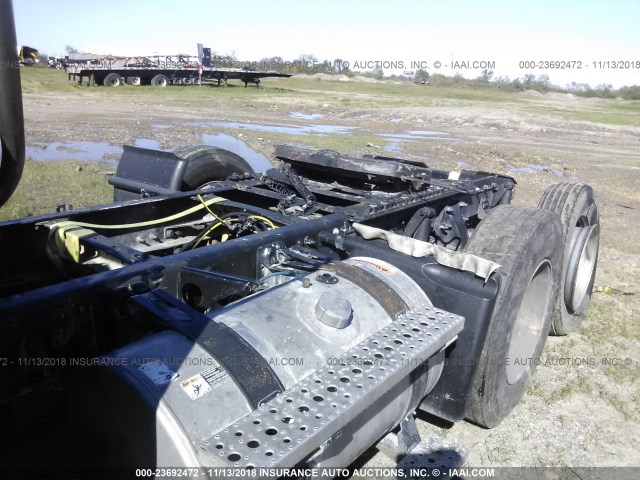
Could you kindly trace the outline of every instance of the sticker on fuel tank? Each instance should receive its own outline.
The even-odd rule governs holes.
[[[217,363],[210,368],[179,383],[184,392],[193,400],[195,400],[201,397],[224,382],[229,378],[228,373]]]
[[[208,369],[204,371],[200,374],[207,382],[211,388],[214,388],[226,381],[229,376],[225,369],[222,368],[219,364],[215,364],[215,365]]]
[[[385,265],[369,260],[357,257],[354,257],[349,260],[353,263],[358,263],[370,266],[376,270],[381,272],[387,275],[391,275],[397,271],[397,269],[391,268],[391,266],[387,264]]]
[[[168,365],[158,359],[154,359],[144,363],[137,368],[148,377],[155,385],[162,386],[167,384],[174,380],[179,376],[177,373],[170,369]]]
[[[186,380],[179,382],[179,384],[185,393],[193,400],[195,400],[210,392],[212,388],[209,384],[201,374],[196,374],[198,375],[193,376]]]

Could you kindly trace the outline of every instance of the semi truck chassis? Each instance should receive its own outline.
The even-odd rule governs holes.
[[[537,209],[510,205],[516,182],[510,177],[467,170],[448,172],[401,159],[382,157],[350,158],[333,152],[282,145],[275,147],[275,167],[256,174],[240,156],[212,147],[187,147],[168,153],[127,146],[113,178],[117,203],[75,210],[64,204],[57,213],[1,223],[0,345],[8,366],[0,389],[8,424],[53,414],[37,400],[53,395],[66,423],[34,437],[45,445],[55,442],[56,459],[79,454],[84,465],[262,467],[324,466],[346,467],[385,435],[394,435],[398,460],[416,444],[399,426],[419,410],[451,423],[464,419],[492,428],[505,418],[524,394],[549,331],[566,334],[580,322],[592,287],[598,236],[597,210],[589,186],[566,183],[550,187]],[[11,459],[24,459],[24,429],[15,429],[5,450]],[[90,438],[109,443],[110,455],[79,442],[88,428]],[[573,204],[571,220],[560,219]]]
[[[579,327],[586,314],[596,270],[599,242],[599,214],[593,191],[588,185],[564,182],[548,187],[536,208],[511,205],[516,182],[509,176],[474,170],[445,171],[419,162],[381,156],[349,157],[335,152],[280,144],[275,150],[272,168],[257,173],[246,160],[224,149],[195,145],[168,152],[125,146],[116,174],[108,180],[114,187],[114,203],[78,209],[63,203],[55,213],[0,222],[0,473],[7,478],[131,478],[161,469],[176,478],[192,467],[199,477],[215,478],[239,471],[261,479],[282,476],[333,477],[332,469],[306,474],[308,468],[349,468],[373,445],[404,465],[418,465],[422,454],[411,454],[420,441],[414,418],[420,411],[434,422],[468,421],[489,429],[497,425],[512,412],[524,394],[549,333],[565,336]],[[24,165],[24,132],[18,69],[0,69],[0,206],[14,193]],[[0,61],[10,65],[16,54],[11,2],[0,2]],[[428,462],[459,461],[460,450],[441,451]]]

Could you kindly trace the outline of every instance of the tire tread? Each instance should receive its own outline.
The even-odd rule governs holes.
[[[544,192],[537,207],[557,213],[560,217],[562,224],[563,241],[565,245],[563,256],[568,254],[570,240],[568,237],[574,221],[572,218],[584,196],[587,208],[587,213],[591,211],[592,206],[595,206],[595,222],[599,222],[597,209],[592,188],[588,185],[580,183],[562,182],[551,186]],[[552,335],[567,335],[578,328],[585,316],[586,308],[573,314],[569,312],[564,304],[564,278],[565,272],[563,272],[561,287],[555,305],[550,329]]]
[[[504,344],[506,332],[505,327],[509,322],[510,303],[521,300],[525,286],[516,278],[521,277],[520,269],[532,262],[532,251],[547,252],[552,265],[553,276],[551,288],[556,289],[559,281],[561,266],[562,234],[561,225],[557,214],[546,210],[508,205],[500,205],[491,210],[486,218],[481,221],[465,251],[499,263],[502,267],[496,272],[501,278],[501,289],[488,330],[466,415],[467,419],[481,426],[489,428],[496,426],[510,411],[524,393],[528,379],[524,386],[512,387],[513,399],[497,399],[492,397],[491,389],[486,386],[495,380],[496,371],[490,371],[486,366],[496,362],[487,361],[508,353]],[[540,342],[544,345],[549,328],[553,303],[552,299],[545,318]],[[531,375],[536,366],[532,364]]]

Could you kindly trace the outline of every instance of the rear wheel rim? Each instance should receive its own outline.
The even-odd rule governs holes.
[[[546,260],[538,265],[524,293],[512,330],[506,362],[506,379],[509,384],[516,384],[530,368],[535,359],[536,350],[541,336],[549,310],[549,306],[552,296],[552,269],[550,261]]]
[[[589,293],[594,273],[599,245],[599,224],[580,227],[576,227],[572,240],[564,287],[564,299],[567,310],[571,313],[575,313],[579,311]]]

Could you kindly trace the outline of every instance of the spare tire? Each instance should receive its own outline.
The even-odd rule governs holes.
[[[467,419],[483,427],[490,428],[497,426],[513,409],[523,396],[532,376],[548,335],[553,307],[562,269],[562,227],[557,215],[549,211],[509,205],[499,205],[490,211],[478,226],[465,251],[496,262],[501,266],[494,275],[499,275],[500,288],[481,355],[466,414]]]
[[[255,173],[251,166],[240,156],[227,150],[215,147],[200,145],[183,147],[174,152],[178,157],[189,160],[186,172],[183,178],[182,191],[189,191],[203,188],[209,183],[214,181],[225,180],[234,174],[242,175],[246,173],[252,174]]]
[[[591,296],[595,278],[599,245],[599,215],[592,188],[588,185],[565,182],[548,187],[539,201],[539,208],[557,213],[562,221],[564,250],[562,277],[555,303],[550,332],[555,335],[567,335],[579,327],[585,316]]]

